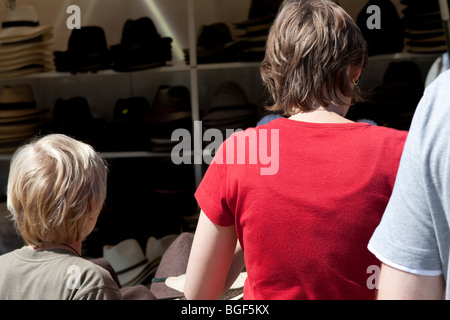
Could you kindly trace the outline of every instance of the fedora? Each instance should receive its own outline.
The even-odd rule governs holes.
[[[117,99],[113,113],[113,121],[107,122],[104,133],[99,143],[99,148],[103,151],[111,150],[114,151],[128,151],[147,150],[151,149],[149,128],[145,118],[150,112],[150,104],[145,97],[130,97],[130,98]]]
[[[111,265],[115,272],[122,287],[139,284],[148,274],[152,272],[153,267],[150,261],[146,257],[141,247],[136,239],[127,239],[115,245],[105,245],[103,248],[103,256]]]
[[[179,85],[174,86],[164,85],[160,85],[152,103],[151,111],[146,120],[150,126],[151,132],[150,130],[151,142],[153,151],[158,152],[170,151],[177,142],[171,141],[171,136],[174,130],[181,128],[188,130],[190,133],[192,130],[192,120],[190,96],[189,90],[185,86]]]
[[[367,43],[368,49],[368,54],[371,56],[376,55],[401,52],[404,48],[405,28],[404,24],[394,4],[389,0],[369,0],[359,13],[356,21]],[[366,10],[372,5],[378,6],[382,12],[381,17],[382,29],[370,29],[367,24],[367,22],[371,15],[370,11]]]
[[[79,29],[73,29],[68,42],[68,50],[63,52],[59,51],[54,51],[54,59],[56,70],[59,72],[70,72],[72,73],[103,70],[111,68],[111,63],[110,54],[104,30],[98,26],[86,26]]]
[[[23,122],[24,121],[36,119],[40,116],[49,111],[47,108],[37,108],[32,88],[29,84],[24,84],[22,85],[9,86],[7,85],[3,87],[0,93],[0,121],[2,124]]]
[[[408,130],[417,105],[423,94],[424,87],[419,66],[415,62],[409,61],[398,61],[390,63],[384,75],[382,85],[375,88],[374,93],[371,99],[374,102],[381,121],[389,126],[402,130]]]
[[[197,63],[202,64],[209,63],[232,62],[239,60],[240,44],[233,40],[229,27],[224,22],[220,22],[201,26],[197,42]],[[184,49],[185,57],[185,61],[189,64],[189,49]]]
[[[168,287],[165,282],[168,277],[172,277],[179,276],[186,273],[187,266],[193,239],[193,233],[184,232],[179,235],[171,244],[164,254],[157,269],[154,277],[150,286],[150,290],[157,299],[172,299],[181,298],[185,295],[177,290]]]
[[[32,6],[22,5],[24,6],[18,6],[13,10],[8,9],[4,11],[2,19],[2,27],[0,31],[0,43],[11,42],[16,42],[33,39],[53,30],[51,26],[40,26],[39,22],[39,18],[34,7]]]
[[[249,102],[246,94],[242,87],[236,83],[231,81],[225,81],[216,90],[212,98],[210,106],[206,114],[203,118],[203,129],[206,130],[212,128],[220,129],[224,135],[226,130],[227,129],[245,129],[256,125],[257,119],[257,109],[255,104]]]
[[[55,132],[69,135],[81,140],[91,142],[96,132],[96,122],[91,113],[89,103],[85,97],[74,97],[69,99],[57,99],[53,111],[53,117],[51,125],[51,130]]]
[[[122,34],[121,43],[116,45],[111,46],[112,62],[112,66],[115,71],[122,72],[141,70],[162,66],[172,59],[172,39],[168,37],[161,37],[158,32],[152,20],[146,16],[136,20],[128,19],[125,23]]]

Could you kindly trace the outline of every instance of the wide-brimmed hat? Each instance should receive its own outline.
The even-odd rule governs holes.
[[[168,37],[161,37],[158,32],[152,20],[147,17],[143,17],[136,20],[128,19],[123,28],[121,43],[116,45],[111,46],[112,62],[114,71],[123,72],[142,70],[162,66],[172,59],[172,39]]]
[[[8,85],[4,86],[0,92],[0,123],[10,123],[21,122],[26,120],[30,120],[49,111],[47,108],[37,108],[32,87],[26,83],[21,85],[10,86]]]
[[[178,236],[177,234],[170,234],[158,239],[153,236],[149,237],[146,244],[146,248],[145,255],[147,259],[151,262],[157,261],[158,265],[162,257],[172,243]]]
[[[150,287],[150,291],[154,294],[157,299],[174,299],[184,297],[183,293],[167,286],[165,282],[168,277],[175,277],[186,273],[187,266],[191,249],[193,238],[193,233],[184,232],[177,237],[171,244],[162,257],[154,278]]]
[[[151,262],[146,257],[140,245],[136,239],[127,239],[115,245],[105,245],[103,248],[103,256],[112,266],[122,286],[127,286],[139,284],[151,271],[152,273]]]
[[[161,85],[158,89],[153,101],[150,114],[146,117],[146,121],[149,123],[151,130],[150,134],[153,151],[158,152],[170,151],[177,142],[171,141],[171,137],[174,130],[182,128],[191,131],[192,129],[192,118],[190,96],[189,90],[184,86],[179,85],[175,86]]]
[[[229,27],[224,22],[218,22],[208,25],[202,25],[200,28],[197,44],[197,63],[201,64],[208,63],[233,62],[239,60],[240,44],[233,40]],[[189,53],[189,49],[184,49],[186,63],[189,63],[190,56]]]
[[[369,0],[363,8],[358,14],[356,22],[362,33],[367,43],[369,55],[373,55],[393,53],[401,52],[404,46],[405,27],[395,6],[390,0]],[[381,22],[382,28],[380,29],[369,27],[367,22],[371,15],[370,10],[368,12],[367,8],[374,5],[379,7],[382,13],[381,18]]]
[[[13,10],[9,9],[5,10],[2,19],[2,27],[0,30],[0,43],[17,42],[23,41],[35,38],[52,31],[52,26],[40,26],[38,14],[33,6],[22,5],[24,6],[18,6]]]
[[[55,67],[58,72],[70,72],[74,73],[78,72],[97,71],[111,68],[111,62],[109,49],[104,29],[98,26],[85,26],[78,29],[73,29],[73,30],[69,38],[67,51],[54,51],[54,57]]]
[[[216,128],[222,131],[229,129],[245,129],[251,126],[255,126],[257,119],[257,106],[249,101],[245,92],[240,85],[232,81],[225,81],[216,90],[213,96],[210,107],[203,119],[203,126],[205,130],[212,128]]]

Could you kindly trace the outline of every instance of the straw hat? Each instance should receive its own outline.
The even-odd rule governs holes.
[[[18,6],[13,10],[5,10],[2,19],[2,27],[0,31],[0,42],[4,43],[9,42],[16,42],[28,40],[38,37],[52,30],[52,26],[39,26],[39,19],[36,11],[33,6]]]
[[[149,270],[150,261],[146,257],[141,247],[136,239],[127,239],[116,245],[105,245],[103,248],[103,256],[111,265],[116,273],[121,285],[125,286],[134,285],[140,282],[136,279],[140,279],[149,274],[151,270]]]

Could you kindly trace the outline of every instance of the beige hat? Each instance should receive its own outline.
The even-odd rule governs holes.
[[[165,252],[169,247],[171,244],[178,236],[177,234],[172,234],[163,237],[159,239],[157,239],[154,237],[149,237],[147,241],[146,250],[146,256],[149,261],[151,261],[160,260]]]
[[[0,72],[0,78],[3,79],[8,79],[26,76],[31,74],[52,71],[54,68],[51,66],[36,66],[32,65],[26,67],[14,70],[2,72]]]
[[[32,87],[28,84],[21,84],[23,85],[8,86],[4,86],[0,94],[0,104],[23,103],[34,103],[35,100]]]
[[[0,72],[7,72],[17,70],[24,67],[32,65],[40,65],[44,66],[47,65],[51,65],[53,60],[51,56],[43,54],[33,54],[19,58],[9,59],[6,61],[0,61]]]
[[[30,42],[14,44],[5,44],[0,46],[0,56],[8,58],[12,56],[17,56],[26,55],[32,52],[44,52],[42,51],[52,52],[51,46],[54,42],[51,40],[53,33],[47,33],[42,41],[38,42]]]
[[[51,26],[39,26],[39,19],[36,11],[33,6],[23,6],[17,6],[14,10],[8,9],[4,12],[2,19],[2,27],[0,31],[0,42],[2,43],[26,41],[38,37],[53,30]]]
[[[146,258],[140,245],[136,239],[127,239],[115,245],[105,245],[103,248],[103,257],[109,262],[116,273],[121,285],[124,286],[133,285],[137,283],[137,279],[141,279],[152,270],[147,267],[150,265],[150,261]]]

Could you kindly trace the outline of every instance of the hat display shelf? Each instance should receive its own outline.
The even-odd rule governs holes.
[[[109,102],[116,93],[118,98],[128,92],[128,96],[134,96],[133,92],[144,92],[145,81],[140,80],[159,79],[163,84],[166,79],[177,79],[189,89],[191,106],[192,122],[195,144],[200,148],[190,151],[194,163],[202,163],[203,159],[201,128],[194,125],[201,120],[200,105],[207,104],[211,97],[207,84],[211,77],[216,81],[224,81],[230,78],[239,79],[243,82],[250,76],[250,81],[259,84],[255,87],[253,96],[259,96],[260,87],[258,78],[259,62],[244,62],[197,64],[197,41],[198,24],[195,20],[196,10],[200,10],[197,0],[177,0],[186,8],[187,24],[186,33],[188,37],[188,47],[191,54],[189,64],[180,64],[157,67],[136,72],[118,72],[114,70],[100,70],[96,72],[76,73],[51,71],[31,74],[19,77],[0,78],[0,87],[28,83],[34,88],[39,107],[43,105],[51,109],[60,95],[66,99],[82,94],[84,90],[94,91],[91,99],[95,101],[105,99]],[[170,158],[170,152],[135,151],[128,150],[126,151],[105,151],[101,152],[102,157],[106,159],[155,158]],[[12,153],[0,153],[0,194],[6,188],[8,168]],[[202,165],[194,165],[196,185],[200,184],[203,175]],[[107,89],[92,90],[93,84],[104,83]],[[35,7],[40,9],[45,8],[43,0],[31,3]],[[10,1],[10,9],[21,4],[20,2]],[[127,1],[123,1],[123,7],[134,5]],[[95,116],[99,112],[95,105],[92,111]],[[62,30],[57,28],[53,31],[55,36]],[[51,13],[46,13],[46,17],[51,16]],[[98,100],[94,95],[99,96]]]
[[[102,92],[98,91],[93,93],[106,99],[110,99],[116,94],[126,95],[123,92],[144,91],[147,79],[162,79],[180,79],[181,84],[189,88],[192,120],[192,127],[194,146],[203,146],[201,122],[203,111],[213,98],[214,92],[224,81],[234,80],[244,87],[250,101],[255,102],[258,106],[262,106],[266,100],[264,96],[259,74],[259,61],[211,63],[198,64],[198,27],[202,21],[196,21],[197,16],[203,18],[208,15],[202,14],[198,11],[206,9],[200,7],[201,1],[193,0],[178,0],[186,10],[187,26],[184,31],[188,37],[189,63],[158,67],[137,72],[126,72],[122,73],[111,70],[102,70],[95,73],[75,74],[56,72],[48,72],[32,74],[16,79],[0,79],[0,85],[16,84],[26,81],[39,89],[39,99],[43,101],[42,105],[48,105],[54,101],[51,95],[54,86],[61,83],[66,84],[62,93],[69,97],[71,88],[80,93],[81,88],[88,88],[90,84],[99,82],[109,86]],[[360,89],[373,88],[382,83],[384,71],[391,61],[410,60],[418,62],[423,75],[437,56],[436,55],[422,54],[413,54],[404,52],[369,57],[369,67],[364,73],[360,82]],[[126,158],[165,158],[170,157],[170,152],[129,151],[102,152],[102,156],[107,159]],[[360,7],[365,4],[358,0],[343,0],[339,2],[350,14],[352,7]],[[203,163],[204,155],[202,147],[191,150],[191,155],[194,163]],[[3,172],[11,158],[9,154],[0,154],[0,171]],[[195,165],[195,178],[197,185],[201,181],[203,174],[202,165]],[[208,8],[216,7],[220,8],[224,2],[217,0],[211,0],[211,7],[208,1]],[[248,5],[266,2],[270,3],[276,0],[247,0]],[[166,1],[154,1],[165,6],[164,10],[170,10],[171,5]],[[137,1],[123,1],[124,5],[131,5]],[[231,2],[242,4],[241,0],[232,0]],[[400,0],[392,0],[393,3],[400,3]],[[232,25],[237,21],[227,21]],[[0,182],[3,186],[3,181],[0,176]],[[227,8],[231,5],[227,1]],[[257,11],[254,7],[249,9]]]

